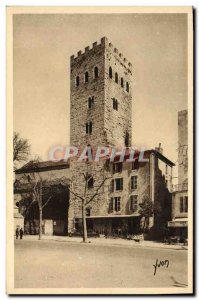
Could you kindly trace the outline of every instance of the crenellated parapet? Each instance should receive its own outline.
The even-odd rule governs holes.
[[[92,55],[90,54],[94,53],[101,50],[99,49],[103,49],[106,48],[107,50],[112,52],[117,59],[122,65],[125,69],[127,69],[131,74],[132,72],[132,65],[124,56],[118,49],[114,47],[112,43],[108,41],[107,37],[102,37],[99,43],[98,42],[94,42],[91,47],[89,46],[85,47],[85,48],[84,52],[80,51],[78,51],[76,56],[74,55],[70,56],[71,64],[73,64],[82,60],[82,59],[86,59],[86,57]]]

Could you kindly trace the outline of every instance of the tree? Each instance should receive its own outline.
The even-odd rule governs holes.
[[[39,240],[43,239],[42,238],[42,228],[43,214],[43,210],[48,204],[53,197],[60,188],[63,187],[67,188],[67,184],[66,179],[62,177],[61,179],[56,178],[53,180],[44,180],[37,171],[33,173],[26,175],[25,173],[20,180],[15,185],[16,190],[20,190],[21,189],[26,191],[27,193],[26,197],[19,206],[21,209],[22,213],[25,217],[28,213],[30,209],[35,203],[38,205],[39,217]]]
[[[16,168],[16,164],[18,163],[27,161],[28,157],[30,154],[30,146],[27,139],[20,138],[20,137],[19,133],[14,132],[13,139],[13,158],[14,168]]]
[[[100,186],[94,187],[93,184],[93,177],[88,174],[90,173],[86,172],[82,174],[84,182],[84,193],[82,194],[78,193],[75,189],[73,180],[71,180],[71,183],[69,189],[70,193],[76,197],[74,198],[81,200],[82,221],[83,229],[83,242],[87,243],[87,233],[86,214],[86,209],[94,200],[99,194],[101,189],[104,185],[107,180],[111,178],[109,177],[104,177],[99,185]],[[90,185],[92,185],[92,191],[91,193]]]
[[[140,208],[139,213],[142,218],[144,218],[144,222],[142,228],[143,233],[144,231],[148,230],[149,225],[149,221],[150,217],[152,217],[154,213],[159,214],[160,214],[160,206],[158,203],[154,204],[152,200],[149,197],[145,196],[144,196],[141,203],[139,204]]]

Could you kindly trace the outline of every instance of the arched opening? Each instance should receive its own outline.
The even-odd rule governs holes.
[[[116,71],[115,76],[115,82],[118,83],[118,73]]]
[[[92,175],[91,174],[87,174],[86,181],[87,181],[87,185],[88,189],[95,187],[94,186],[94,179]]]
[[[113,68],[109,67],[109,78],[112,78],[112,69]]]
[[[84,80],[85,78],[85,83],[88,83],[89,81],[89,76],[88,72],[85,72],[85,76]]]
[[[94,78],[98,78],[99,76],[99,74],[98,67],[95,67],[94,70]]]
[[[76,81],[75,82],[76,86],[79,86],[80,81],[79,76],[76,76]]]

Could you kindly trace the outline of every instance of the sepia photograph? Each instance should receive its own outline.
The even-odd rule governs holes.
[[[7,7],[7,294],[89,294],[96,295],[147,294],[193,294],[193,97],[193,7],[16,7]]]

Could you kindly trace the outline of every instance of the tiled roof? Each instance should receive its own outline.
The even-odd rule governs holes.
[[[49,161],[39,162],[31,161],[29,162],[19,169],[18,169],[14,172],[17,174],[23,173],[32,172],[38,171],[36,172],[43,171],[51,170],[62,169],[66,169],[70,167],[69,163],[66,161],[63,160],[55,162],[53,161]]]

